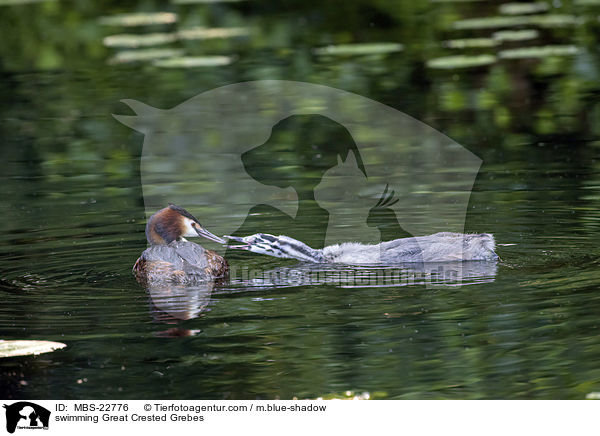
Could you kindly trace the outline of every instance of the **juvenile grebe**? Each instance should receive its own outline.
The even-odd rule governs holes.
[[[172,204],[165,208],[160,210],[151,216],[146,226],[146,237],[151,246],[144,251],[133,266],[133,271],[138,282],[145,284],[162,283],[168,283],[191,284],[223,277],[227,275],[229,267],[225,259],[213,251],[206,250],[200,245],[188,241],[183,237],[191,237],[200,236],[222,244],[227,242],[211,233],[202,226],[196,218],[184,209]]]
[[[314,249],[303,243],[294,239],[283,235],[279,236],[260,233],[244,237],[224,236],[225,238],[242,243],[242,245],[230,245],[229,248],[244,250],[281,258],[291,258],[303,261],[322,263],[340,263],[356,265],[367,264],[392,264],[422,262],[483,261],[491,261],[499,259],[495,252],[495,241],[493,235],[485,233],[477,234],[467,234],[442,232],[426,236],[403,238],[376,244],[363,244],[350,242],[328,246],[322,249]]]

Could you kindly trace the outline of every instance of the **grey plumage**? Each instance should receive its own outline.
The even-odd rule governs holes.
[[[230,247],[282,258],[291,258],[306,261],[321,263],[339,263],[359,265],[366,264],[389,264],[423,262],[472,261],[476,260],[491,261],[499,259],[495,252],[495,241],[493,235],[485,233],[479,234],[468,234],[441,232],[432,235],[398,239],[377,244],[364,244],[351,242],[333,245],[320,249],[314,249],[303,243],[287,236],[275,236],[261,233],[244,237],[225,236],[227,238],[244,244]]]
[[[200,245],[187,241],[174,241],[168,244],[153,245],[142,252],[140,259],[149,263],[155,262],[169,264],[170,271],[182,271],[189,282],[208,280],[212,278],[208,273],[207,269],[209,266],[206,254],[206,250]],[[170,276],[159,269],[156,275],[157,279],[171,280]]]

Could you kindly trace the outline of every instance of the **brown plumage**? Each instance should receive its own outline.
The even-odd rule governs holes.
[[[212,234],[201,225],[197,219],[183,208],[171,204],[167,207],[160,210],[150,217],[146,226],[146,236],[150,245],[137,260],[133,267],[133,272],[138,282],[146,285],[162,283],[192,284],[227,277],[229,267],[225,259],[213,251],[205,249],[199,245],[185,240],[184,237],[200,236],[223,244],[224,240]]]

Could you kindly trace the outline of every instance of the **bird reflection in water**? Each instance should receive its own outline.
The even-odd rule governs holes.
[[[147,287],[150,299],[150,309],[155,321],[166,324],[175,324],[176,326],[156,333],[157,336],[166,337],[170,337],[193,336],[201,332],[197,329],[188,329],[180,326],[181,322],[197,318],[204,312],[208,310],[208,306],[211,299],[211,295],[216,283],[215,281],[210,281],[205,283],[194,285],[166,284],[154,284]]]

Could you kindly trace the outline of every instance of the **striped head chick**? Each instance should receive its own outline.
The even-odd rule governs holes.
[[[230,249],[245,250],[255,253],[268,255],[273,257],[294,259],[311,262],[324,262],[322,250],[314,249],[299,241],[283,235],[277,236],[261,233],[256,234],[244,237],[225,235],[224,238],[237,242],[237,245],[229,245]]]

